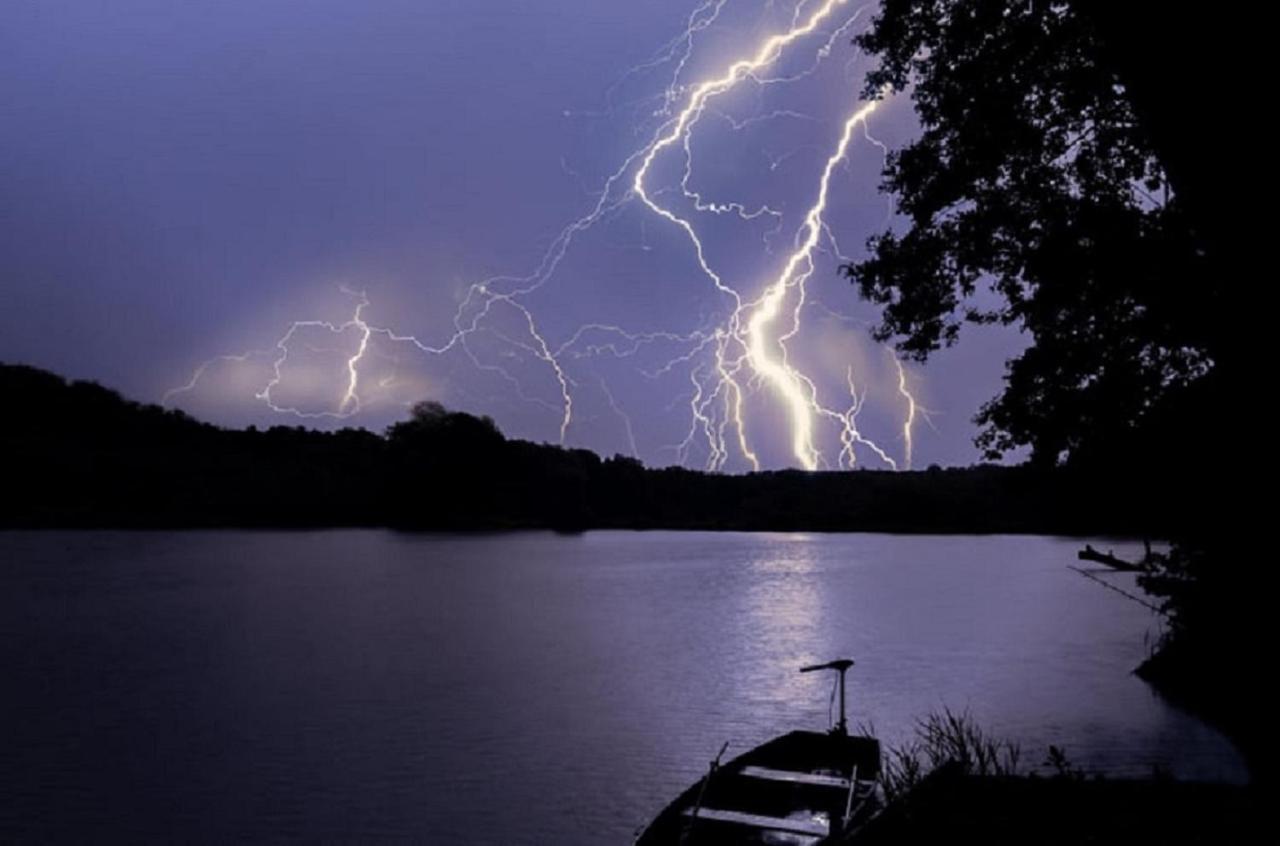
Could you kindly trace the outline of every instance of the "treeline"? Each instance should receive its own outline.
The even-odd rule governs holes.
[[[809,473],[784,471],[731,476],[675,468],[651,469],[628,457],[602,458],[589,451],[506,439],[491,421],[424,403],[381,436],[358,428],[326,433],[301,427],[231,430],[200,422],[179,411],[133,402],[94,383],[72,382],[33,367],[0,365],[0,395],[5,398],[0,437],[8,470],[0,496],[0,525],[9,527],[390,526],[409,529],[640,528],[934,532],[997,532],[1163,534],[1176,517],[1140,478],[1101,478],[1095,473],[991,465],[901,473],[870,471]]]

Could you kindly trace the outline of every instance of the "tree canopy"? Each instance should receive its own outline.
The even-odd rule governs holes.
[[[1126,440],[1212,369],[1220,330],[1218,294],[1206,281],[1205,252],[1117,75],[1111,69],[1090,19],[1070,3],[1038,0],[885,0],[877,17],[856,43],[880,60],[866,82],[866,96],[909,91],[923,130],[918,139],[889,154],[882,188],[895,196],[905,224],[871,237],[867,259],[843,267],[866,298],[884,306],[879,339],[897,338],[900,351],[919,359],[956,340],[964,323],[1013,325],[1031,334],[1032,344],[1008,365],[1005,391],[981,408],[979,444],[991,458],[1027,445],[1036,461],[1052,464],[1106,440]]]

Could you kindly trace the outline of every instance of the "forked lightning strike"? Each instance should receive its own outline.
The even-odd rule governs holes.
[[[658,160],[671,149],[684,154],[677,193],[695,213],[732,214],[747,222],[767,215],[776,221],[773,235],[783,226],[783,214],[771,206],[708,200],[692,185],[696,173],[691,138],[710,101],[743,83],[765,86],[791,84],[813,74],[866,7],[840,18],[849,0],[825,0],[805,16],[803,0],[794,6],[790,29],[767,36],[751,51],[704,81],[686,84],[681,79],[693,55],[695,36],[716,24],[728,0],[704,0],[689,14],[684,31],[648,62],[630,70],[627,77],[672,62],[675,67],[654,116],[663,120],[645,145],[628,156],[605,181],[590,212],[565,226],[549,245],[538,268],[525,277],[500,276],[469,285],[453,316],[453,332],[438,346],[369,322],[365,315],[371,303],[364,292],[341,289],[357,301],[351,319],[341,323],[313,320],[293,322],[275,344],[269,379],[254,395],[273,411],[308,418],[348,418],[362,411],[361,367],[375,339],[411,345],[431,357],[459,351],[477,368],[507,380],[521,399],[549,405],[526,394],[518,378],[503,365],[481,359],[469,341],[482,330],[546,365],[559,388],[559,441],[565,444],[573,419],[575,382],[562,362],[602,355],[625,358],[656,342],[689,346],[657,370],[640,372],[652,380],[688,364],[691,388],[689,433],[675,449],[682,463],[691,460],[695,439],[704,441],[707,469],[723,470],[734,450],[755,470],[762,464],[748,437],[746,400],[763,389],[780,401],[789,421],[791,458],[808,470],[831,466],[816,445],[815,422],[823,419],[836,425],[840,448],[834,467],[855,467],[855,446],[864,447],[893,470],[900,465],[858,429],[857,418],[867,398],[855,389],[851,367],[846,375],[852,405],[840,412],[820,403],[816,382],[789,361],[787,342],[800,334],[806,282],[815,270],[813,254],[825,236],[838,256],[840,250],[824,218],[833,174],[846,158],[857,127],[874,145],[866,124],[880,101],[865,102],[848,116],[820,175],[815,201],[809,207],[781,270],[753,301],[715,269],[693,220],[679,211],[659,203],[649,183]],[[562,344],[549,343],[530,310],[521,300],[550,282],[575,239],[634,200],[687,235],[698,270],[733,306],[726,319],[714,329],[689,332],[632,332],[614,324],[590,323],[579,327]],[[307,329],[355,337],[355,349],[345,360],[345,379],[330,408],[314,411],[276,401],[276,392],[287,377],[291,345]],[[186,383],[164,394],[166,404],[194,389],[214,364],[244,362],[273,354],[268,349],[218,357],[200,364]],[[785,52],[813,36],[825,37],[808,68],[788,76],[773,72]],[[898,390],[907,403],[902,432],[906,469],[912,465],[913,428],[919,408],[907,386],[905,370],[895,356]],[[598,384],[607,406],[622,420],[631,454],[638,452],[632,423],[602,377]],[[524,339],[499,332],[487,322],[500,309],[511,310],[523,326]],[[718,111],[735,129],[780,117],[810,118],[794,110],[776,109],[771,113],[739,121]],[[606,92],[611,111],[618,82]],[[790,315],[789,326],[778,326],[785,313]]]

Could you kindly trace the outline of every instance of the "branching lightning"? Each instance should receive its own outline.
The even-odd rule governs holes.
[[[405,344],[430,357],[460,354],[475,368],[506,381],[515,397],[557,413],[559,442],[567,443],[573,426],[576,389],[586,374],[570,375],[596,358],[627,359],[664,346],[675,351],[661,366],[636,369],[646,380],[657,381],[687,367],[689,425],[684,439],[671,447],[681,463],[705,454],[704,467],[723,471],[735,456],[755,471],[764,464],[752,438],[750,403],[776,402],[787,420],[790,460],[803,469],[854,468],[861,447],[890,469],[911,468],[918,407],[897,357],[897,391],[907,403],[901,431],[905,455],[900,463],[859,430],[857,418],[867,402],[867,387],[856,390],[852,366],[844,374],[851,404],[841,411],[821,403],[817,381],[792,361],[787,344],[801,334],[807,282],[815,270],[815,251],[843,256],[825,217],[834,177],[858,133],[885,152],[866,124],[882,101],[864,101],[844,117],[819,175],[815,192],[777,273],[768,278],[733,280],[717,268],[697,223],[698,215],[732,216],[748,225],[768,217],[773,226],[764,236],[765,253],[785,224],[784,210],[767,204],[710,199],[696,186],[694,131],[709,110],[737,131],[778,119],[805,120],[821,126],[820,118],[782,107],[741,119],[709,105],[742,84],[763,88],[793,84],[814,74],[867,7],[849,11],[848,0],[797,1],[788,28],[765,36],[754,47],[702,80],[685,83],[699,36],[716,25],[729,0],[701,0],[687,18],[683,30],[648,61],[633,68],[604,95],[611,114],[622,81],[669,65],[669,83],[654,99],[656,128],[604,181],[588,212],[565,226],[549,244],[538,266],[526,276],[498,276],[467,285],[452,317],[452,331],[436,344],[370,321],[371,300],[364,291],[341,288],[356,304],[346,321],[302,320],[290,324],[271,348],[215,357],[200,364],[186,382],[163,395],[166,404],[194,391],[214,367],[267,360],[268,378],[253,395],[273,412],[304,418],[348,419],[360,413],[395,380],[363,381],[365,363],[378,348]],[[552,281],[576,240],[633,202],[686,237],[696,269],[725,303],[724,317],[693,331],[634,330],[612,323],[590,322],[554,343],[536,319],[527,299]],[[327,407],[306,407],[278,399],[303,336],[319,332],[344,345],[343,376]],[[558,391],[552,403],[530,394],[506,360],[535,362],[546,369]],[[603,376],[596,378],[605,404],[622,422],[630,454],[639,455],[635,428]],[[782,58],[816,39],[811,61],[798,71],[780,70]],[[682,157],[675,186],[657,184],[659,167],[670,153]],[[819,448],[818,422],[833,427],[840,449],[830,461]],[[505,360],[496,362],[475,347],[482,334],[503,345]],[[495,322],[502,315],[520,329],[503,329]],[[801,150],[776,158],[771,169]]]

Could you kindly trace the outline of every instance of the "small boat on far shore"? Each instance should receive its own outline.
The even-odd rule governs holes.
[[[841,842],[873,814],[880,805],[877,788],[881,764],[880,743],[875,737],[848,734],[845,710],[845,676],[854,661],[843,659],[801,668],[801,672],[829,670],[839,673],[840,719],[829,732],[793,731],[760,745],[725,764],[719,764],[727,743],[704,777],[681,794],[656,817],[635,841],[635,846],[700,846],[738,844],[775,844],[779,846],[826,846]]]

